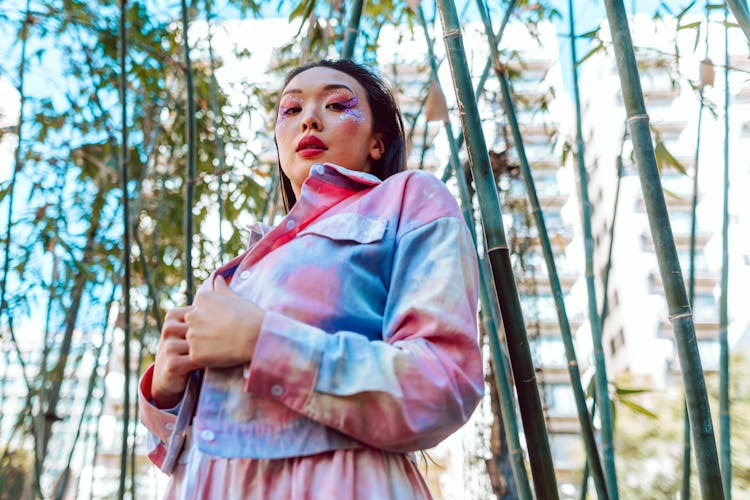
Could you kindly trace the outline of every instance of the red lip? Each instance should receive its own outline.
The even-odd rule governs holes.
[[[307,135],[298,142],[296,151],[299,152],[303,150],[311,150],[311,152],[315,150],[323,150],[327,149],[326,145],[318,138],[311,135]]]

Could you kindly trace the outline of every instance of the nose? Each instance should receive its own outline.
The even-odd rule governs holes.
[[[318,131],[322,130],[322,123],[318,117],[314,110],[310,110],[303,118],[301,121],[301,128],[303,132],[309,129]]]

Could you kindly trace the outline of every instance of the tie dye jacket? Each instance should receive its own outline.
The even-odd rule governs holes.
[[[267,310],[251,365],[206,370],[191,434],[201,452],[222,457],[269,459],[303,456],[332,450],[368,447],[403,452],[433,447],[467,421],[483,393],[482,365],[476,337],[477,267],[472,240],[453,197],[437,178],[421,171],[406,171],[382,181],[367,173],[355,172],[330,164],[316,164],[303,186],[301,196],[286,218],[272,230],[256,228],[250,248],[215,272],[231,279],[230,288]],[[152,366],[141,381],[141,420],[156,438],[150,457],[160,467],[175,420],[174,412],[161,411],[149,403]]]

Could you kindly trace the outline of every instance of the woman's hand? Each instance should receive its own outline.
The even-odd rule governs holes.
[[[187,330],[186,339],[189,346],[190,359],[195,363],[208,367],[225,367],[234,366],[249,362],[252,358],[265,314],[265,310],[238,295],[230,289],[221,275],[215,277],[212,290],[202,289],[197,293],[192,308],[185,315]]]
[[[170,408],[176,405],[180,400],[186,384],[188,374],[194,370],[202,368],[202,366],[191,359],[186,335],[188,327],[185,322],[185,314],[193,308],[189,306],[169,310],[166,314],[155,359],[153,376],[152,380],[151,397],[158,408]]]

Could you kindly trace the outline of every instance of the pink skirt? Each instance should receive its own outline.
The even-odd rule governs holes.
[[[370,448],[338,450],[302,457],[268,460],[214,457],[203,453],[192,445],[188,452],[184,454],[169,483],[165,497],[169,500],[208,499],[226,500],[234,499],[283,500],[312,499],[334,500],[377,499],[419,500],[432,498],[425,482],[412,458],[404,454],[386,452]]]

